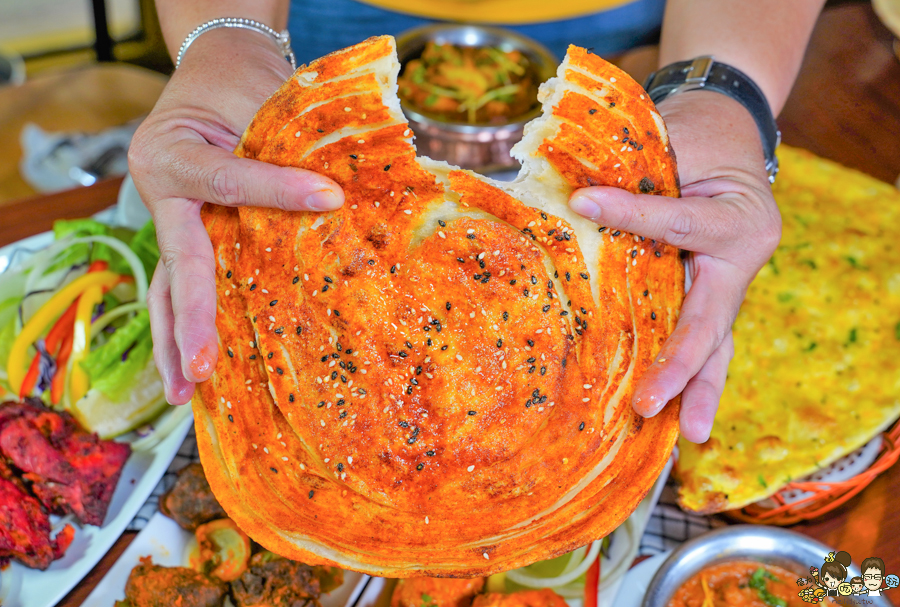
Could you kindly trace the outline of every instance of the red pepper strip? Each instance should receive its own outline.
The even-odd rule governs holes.
[[[598,607],[598,602],[601,554],[598,554],[596,559],[586,572],[585,588],[584,607]]]
[[[24,379],[19,393],[20,399],[24,399],[26,396],[30,396],[36,384],[39,375],[40,365],[40,353],[37,353],[33,359]]]
[[[68,360],[72,351],[74,336],[74,331],[70,331],[63,339],[57,359],[57,368],[51,383],[51,400],[52,404],[58,404],[62,397],[65,386]]]
[[[56,356],[58,348],[64,339],[66,335],[72,332],[77,306],[77,298],[59,318],[48,333],[45,339],[45,346],[48,353],[52,356]]]
[[[87,272],[91,272],[102,271],[107,270],[109,265],[107,261],[103,260],[97,260],[92,262]]]

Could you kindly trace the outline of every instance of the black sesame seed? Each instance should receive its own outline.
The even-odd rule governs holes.
[[[651,318],[652,320],[656,320],[656,316],[655,312],[651,312]]]
[[[391,167],[391,164],[389,164],[384,167],[384,171],[389,171]]]
[[[433,450],[430,450],[426,452],[426,454],[427,456],[432,457],[436,454],[435,453]]]
[[[511,280],[510,280],[509,284],[512,286],[515,286],[517,282],[517,280],[515,279]]]
[[[534,341],[529,339],[528,341],[527,339],[527,344],[531,347],[535,346],[534,345]]]
[[[363,388],[360,388],[358,391],[360,395],[364,396],[367,395],[367,391]]]
[[[445,345],[441,347],[441,350],[444,351],[448,349],[448,347],[449,346]]]
[[[646,297],[649,295],[649,290],[645,290],[643,293],[643,296]]]
[[[229,421],[233,423],[234,419],[233,421],[233,417],[230,413],[228,416]]]
[[[655,255],[657,258],[661,257],[661,252],[656,250]]]
[[[341,374],[340,378],[343,383],[347,383],[348,380],[347,380],[346,376],[342,375]]]
[[[408,349],[412,349],[413,346],[412,345],[408,340],[407,342],[406,340],[405,345]]]
[[[613,237],[617,237],[621,235],[621,231],[620,230],[616,230],[612,235]]]
[[[291,394],[293,393],[289,394],[289,402],[294,402],[295,400],[295,398],[293,394]]]
[[[333,283],[333,279],[328,276],[325,276],[324,279],[325,282],[331,284]]]
[[[610,102],[609,105],[610,108],[615,107],[615,102]]]
[[[477,273],[473,275],[473,279],[477,282],[478,281],[482,278],[482,275]]]
[[[403,351],[401,351],[398,353],[400,357],[405,358],[408,356],[407,352]]]
[[[407,442],[410,445],[415,443],[417,439],[418,438],[414,435],[415,436],[410,437]],[[408,389],[407,393],[411,393],[411,389]]]
[[[331,356],[333,359],[337,359],[341,357],[340,356],[338,353],[332,353]],[[338,348],[339,350],[341,349],[339,348]]]
[[[328,286],[327,284],[323,286],[322,291],[323,293],[328,291],[329,289],[329,284]]]
[[[594,114],[598,111],[597,110],[592,108],[592,109],[589,110],[589,114],[593,115]]]
[[[530,399],[525,402],[525,406],[526,408],[530,408],[531,407],[533,403],[531,399]]]
[[[273,358],[274,354],[273,352],[269,352],[267,356],[267,359],[269,359]]]
[[[280,328],[276,328],[274,331],[275,334],[283,334],[284,328],[282,327],[278,327]]]
[[[570,233],[566,232],[563,232],[563,237],[566,241],[570,241],[571,240],[571,236]]]
[[[254,354],[249,356],[249,359],[254,360],[258,357]]]
[[[396,272],[396,265],[392,265],[390,269],[390,273],[393,274],[397,273]]]
[[[408,422],[404,421],[400,421],[399,423],[400,427],[404,428],[408,428],[409,426]]]
[[[229,270],[226,274],[226,276],[228,279],[232,278],[232,271]]]
[[[295,276],[292,280],[292,284],[297,284],[299,281],[299,277]]]
[[[523,290],[523,293],[525,297],[529,297],[530,296],[530,292],[527,288]]]
[[[570,313],[568,311],[564,310],[560,312],[560,316],[566,316]]]
[[[323,408],[325,405],[326,404],[325,401],[320,401],[322,402],[318,403],[317,408]]]
[[[484,269],[486,266],[484,261],[482,260],[480,261],[479,262],[479,267],[482,269]]]
[[[314,490],[310,490],[308,495],[309,499],[313,499],[314,495]]]
[[[298,335],[302,333],[302,327],[298,326],[297,328],[296,326],[296,334],[298,334]]]
[[[250,291],[252,291],[256,289],[257,288],[257,284],[252,284],[250,287]]]
[[[531,366],[529,369],[528,373],[530,374],[534,372],[536,369],[536,367],[535,366]]]
[[[375,260],[373,259],[371,259],[367,262],[370,266],[375,265]]]
[[[433,344],[432,340],[429,338],[428,337],[427,344],[428,346],[432,346]]]
[[[446,223],[442,220],[438,220],[439,225],[442,227],[446,227]]]
[[[420,471],[424,468],[424,463],[419,463],[416,468],[419,472]]]
[[[338,399],[336,402],[336,406],[339,407],[343,406],[345,403],[345,399]]]
[[[546,374],[546,372],[547,368],[544,366],[542,366],[540,370],[540,375],[542,376]]]
[[[317,132],[322,133],[326,132],[323,129],[319,128],[317,128]]]
[[[339,419],[344,419],[347,415],[346,409],[345,411],[342,411],[339,415]]]
[[[541,212],[540,215],[543,220],[547,220],[548,218],[548,216],[543,212]]]
[[[627,136],[629,133],[629,129],[628,131],[627,127],[623,127],[623,131]]]
[[[531,363],[537,362],[535,357],[531,357],[527,359],[526,362]]]
[[[604,231],[608,228],[604,226],[599,228],[598,231],[600,233],[604,232]]]
[[[537,284],[537,280],[536,276],[532,275],[531,278],[531,283],[533,284]]]
[[[230,358],[233,358],[234,356],[232,349],[230,347],[227,349],[227,353]]]
[[[489,282],[491,275],[489,272],[485,272],[484,276],[481,281],[482,284]]]
[[[421,366],[417,366],[416,369],[416,375],[421,375],[422,371],[422,367]]]
[[[549,311],[551,307],[548,303],[547,305],[543,306],[542,311],[545,313]]]
[[[337,371],[333,371],[331,374],[331,380],[335,380],[337,378],[338,374],[338,372]]]
[[[581,422],[579,426],[579,431],[583,431],[585,426],[585,423],[583,422]]]
[[[502,339],[498,339],[497,342],[497,348],[502,348],[503,344],[503,343]]]
[[[631,252],[631,257],[634,258],[636,257],[638,252],[636,251],[638,250],[634,249]]]
[[[278,472],[278,470],[276,468],[272,467],[270,467],[270,469],[272,472],[277,474]]]
[[[587,280],[589,279],[589,275],[587,273],[583,272],[579,274],[581,278]]]
[[[358,157],[356,154],[350,154],[349,157],[355,160],[359,158]]]
[[[344,468],[343,464],[338,462],[337,467],[338,472],[342,472]]]
[[[410,384],[416,386],[418,385],[418,381],[417,379],[413,377],[414,378],[410,378]]]
[[[471,410],[469,410],[468,413],[469,416],[473,416],[477,415],[477,411]]]
[[[279,368],[276,368],[276,371],[278,375],[283,375],[283,369]]]
[[[564,369],[567,365],[567,360],[565,357],[561,362],[561,365]],[[568,337],[572,337],[570,334]]]
[[[475,235],[473,234],[467,234],[467,238],[470,239],[475,239]]]
[[[457,261],[459,261],[461,263],[465,263],[465,260],[463,258],[459,257],[458,256]]]

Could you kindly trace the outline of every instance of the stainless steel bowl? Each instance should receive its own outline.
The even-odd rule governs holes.
[[[402,108],[416,137],[416,146],[419,153],[436,160],[443,160],[464,168],[488,172],[518,166],[509,153],[512,146],[522,138],[524,124],[540,114],[540,106],[506,124],[477,125],[448,122],[429,117],[401,102]],[[538,42],[514,32],[500,28],[471,25],[452,25],[438,24],[408,30],[397,37],[398,56],[402,65],[420,56],[428,42],[447,43],[462,46],[494,46],[506,51],[517,50],[523,53],[536,69],[540,83],[555,75],[559,60]]]
[[[688,541],[672,552],[653,577],[642,603],[642,607],[666,607],[678,588],[704,567],[725,561],[748,560],[775,565],[797,574],[798,577],[809,577],[809,566],[821,567],[825,556],[834,549],[800,534],[780,528],[751,525],[737,525],[715,530]],[[863,597],[872,605],[879,607],[890,607],[891,603],[883,597]],[[848,571],[848,579],[861,575],[857,565],[852,564]]]

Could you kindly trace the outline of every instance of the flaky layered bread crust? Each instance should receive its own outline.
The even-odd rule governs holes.
[[[200,453],[213,491],[228,513],[253,539],[283,556],[393,577],[486,575],[557,555],[607,535],[631,513],[659,474],[677,438],[677,402],[650,420],[635,415],[629,405],[634,385],[674,326],[683,295],[683,269],[677,249],[599,226],[571,214],[565,202],[575,187],[608,185],[672,196],[679,194],[675,166],[662,121],[638,84],[598,57],[573,46],[555,78],[541,88],[544,116],[531,124],[515,152],[526,167],[515,182],[503,184],[417,156],[396,96],[397,65],[393,39],[381,36],[304,66],[258,111],[236,152],[243,157],[321,172],[343,186],[347,201],[340,211],[321,214],[206,206],[203,213],[217,257],[219,361],[212,379],[200,385],[193,402]]]

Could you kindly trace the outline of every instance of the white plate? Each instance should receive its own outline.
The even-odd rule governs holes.
[[[97,563],[120,536],[145,502],[163,475],[179,449],[192,424],[190,415],[168,436],[153,448],[145,452],[132,454],[124,466],[102,527],[88,526],[77,528],[74,539],[63,558],[53,562],[46,571],[31,569],[15,562],[0,574],[0,603],[5,607],[51,607],[64,597]],[[20,256],[46,247],[54,241],[52,233],[46,232],[0,248],[0,273],[14,261],[18,261]],[[115,224],[115,209],[110,209],[95,216],[98,220]],[[51,522],[58,521],[58,517],[51,517]]]
[[[151,556],[155,564],[166,566],[185,566],[187,562],[186,552],[193,535],[180,527],[171,519],[157,512],[83,603],[81,607],[112,607],[116,601],[124,599],[126,582],[133,568],[138,565],[141,557]],[[364,591],[369,578],[360,573],[345,571],[343,585],[320,598],[321,607],[353,607]]]
[[[645,560],[629,570],[624,579],[615,603],[616,607],[639,607],[654,575],[671,553],[671,549]]]

